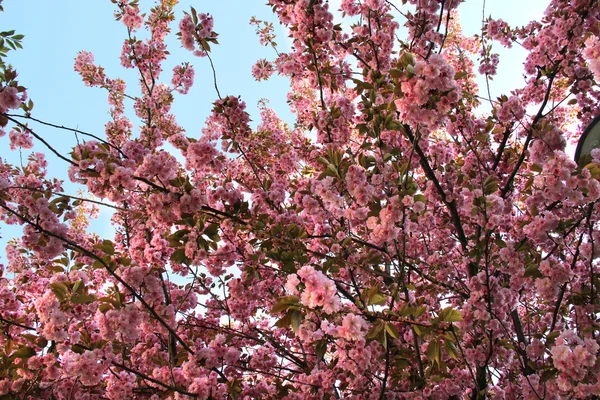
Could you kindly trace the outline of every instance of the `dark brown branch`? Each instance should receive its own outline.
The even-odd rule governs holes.
[[[26,130],[33,136],[38,140],[44,144],[48,149],[58,157],[63,160],[75,166],[80,166],[75,162],[67,158],[51,146],[47,141],[37,134],[30,128],[26,125],[15,119],[11,117],[6,114],[2,114],[9,120]]]
[[[10,325],[12,325],[23,329],[36,331],[36,328],[32,327],[12,321],[6,319],[1,316],[0,317],[0,321],[1,321]]]
[[[463,250],[466,251],[468,243],[466,236],[462,227],[462,224],[454,201],[448,201],[445,192],[430,165],[426,156],[416,140],[409,125],[404,124],[404,129],[409,139],[414,146],[414,148],[420,159],[420,163],[428,179],[433,182],[442,201],[449,210],[452,220],[456,230],[457,236]]]
[[[536,125],[542,119],[544,110],[549,100],[553,83],[556,73],[549,74],[548,84],[544,98],[544,99],[535,117],[531,124],[519,158],[504,187],[501,192],[501,196],[504,198],[510,190],[513,182],[526,157],[529,145],[533,137],[533,133]]]
[[[96,135],[77,129],[67,127],[43,121],[33,117],[25,115],[11,114],[2,114],[8,117],[12,117],[23,118],[31,120],[46,126],[49,126],[55,128],[69,131],[93,138],[111,147],[119,152],[122,156],[126,157],[124,153],[117,147],[109,142],[103,139]]]
[[[502,156],[506,147],[506,145],[512,131],[508,127],[504,132],[502,140],[500,144],[499,145],[497,153],[492,168],[494,170],[496,170],[502,158]]]
[[[70,195],[64,193],[58,192],[50,191],[51,194],[61,197],[66,197],[75,200],[92,203],[96,204],[115,209],[120,211],[129,212],[133,212],[127,209],[116,206],[98,201]],[[28,187],[11,186],[6,188],[7,189],[28,190],[43,193],[49,192],[46,190]]]
[[[164,383],[143,373],[138,371],[123,364],[118,363],[112,360],[111,364],[117,367],[134,374],[138,376],[143,379],[163,387],[166,389],[174,391],[181,394],[195,398],[199,397],[197,394],[191,393],[173,386]]]
[[[511,312],[511,316],[519,344],[523,344],[525,346],[529,345],[528,344],[525,338],[519,314],[516,308]],[[528,357],[526,351],[519,346],[515,346],[523,361],[525,375],[530,375],[535,372],[529,365]]]
[[[69,239],[63,237],[45,229],[35,222],[31,221],[8,207],[4,203],[0,203],[0,207],[21,220],[25,223],[37,229],[41,232],[47,235],[55,238],[65,243],[72,249],[99,262],[102,266],[138,300],[168,332],[174,335],[179,343],[191,354],[195,354],[190,347],[181,339],[173,329],[144,299],[135,289],[126,282],[100,257]]]
[[[569,282],[565,282],[562,286],[560,290],[553,314],[552,321],[550,328],[550,333],[554,330],[557,320],[560,309],[568,283]],[[584,233],[582,233],[579,238],[575,251],[571,265],[571,269],[574,269],[578,259],[580,251],[580,247],[583,241]],[[594,204],[593,202],[589,207],[587,219],[589,224],[591,217]]]
[[[164,383],[141,372],[115,361],[111,361],[111,364],[116,367],[136,375],[143,379],[158,385],[166,389],[174,391],[184,395],[189,396],[196,398],[198,397],[197,395],[178,388]],[[84,345],[80,344],[75,344],[72,346],[78,347],[84,350],[90,351],[90,348]]]

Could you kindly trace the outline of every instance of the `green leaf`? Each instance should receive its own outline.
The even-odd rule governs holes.
[[[548,380],[556,378],[559,372],[556,368],[551,368],[546,370],[542,373],[541,380],[543,382],[547,382]]]
[[[91,303],[96,299],[90,295],[86,293],[81,293],[76,295],[71,298],[71,302],[74,304],[87,304]]]
[[[35,343],[39,337],[35,335],[31,334],[23,334],[19,335],[23,338],[24,338],[32,343]]]
[[[229,387],[229,393],[231,397],[233,400],[237,400],[242,392],[244,390],[243,389],[239,382],[237,378],[235,378],[228,383]]]
[[[177,250],[171,255],[170,260],[173,262],[180,264],[186,263],[188,259],[185,254],[185,250],[186,249],[182,248]]]
[[[439,340],[434,340],[429,343],[426,353],[427,358],[433,363],[437,363],[439,365],[441,360],[440,353],[440,345]]]
[[[280,328],[286,328],[290,326],[292,322],[291,319],[291,313],[287,313],[284,317],[278,320],[274,325]]]
[[[439,315],[441,321],[450,322],[457,322],[462,320],[461,316],[460,311],[452,309],[451,307],[447,307],[442,310]]]
[[[327,165],[329,164],[329,160],[328,160],[324,157],[322,156],[318,156],[320,157],[317,157],[316,161],[326,166]]]
[[[488,176],[484,182],[484,190],[483,190],[485,195],[489,195],[495,192],[499,189],[499,186],[497,180],[491,175],[489,176]]]
[[[292,310],[290,311],[291,317],[291,325],[294,332],[298,332],[297,331],[299,327],[302,322],[304,316],[300,311],[296,310]]]
[[[560,334],[560,332],[558,331],[551,331],[546,337],[546,347],[550,347],[555,341],[556,339]]]
[[[62,266],[54,264],[55,265],[50,266],[49,269],[49,270],[53,272],[60,273],[64,272],[64,268]]]
[[[387,296],[379,292],[379,291],[378,287],[371,287],[367,292],[367,304],[370,305],[382,305],[386,304]]]
[[[530,164],[529,167],[530,171],[542,173],[540,172],[543,172],[543,168],[540,164],[534,163],[532,164]]]
[[[507,246],[506,242],[499,238],[497,239],[496,239],[494,243],[500,248],[506,248]]]
[[[599,179],[600,177],[600,166],[596,163],[590,163],[586,165],[585,164],[585,168],[589,170],[593,179]],[[581,165],[581,161],[580,159],[580,163]]]
[[[419,307],[418,306],[412,314],[415,317],[413,318],[418,318],[422,315],[427,311],[427,308],[423,306]]]
[[[386,129],[390,130],[399,131],[404,131],[404,127],[400,122],[393,120],[386,124]]]
[[[115,253],[115,248],[113,243],[109,240],[103,240],[102,245],[101,243],[100,249],[105,253],[109,255],[114,255]]]
[[[192,20],[195,26],[196,25],[198,24],[198,19],[196,9],[195,11],[194,7],[191,7],[192,19]]]
[[[390,75],[395,79],[399,79],[403,77],[404,73],[401,69],[394,68],[389,70]]]
[[[61,303],[65,300],[66,297],[68,292],[68,288],[62,283],[58,282],[50,283],[50,287],[53,292],[57,298]]]
[[[369,298],[369,305],[382,305],[386,304],[387,296],[384,295],[379,293],[377,293],[375,294]]]
[[[43,337],[39,337],[36,343],[40,348],[45,348],[47,345],[48,344],[48,340],[47,339]]]
[[[444,348],[446,352],[452,359],[457,360],[458,360],[458,351],[454,342],[448,339],[444,339]]]
[[[414,66],[416,62],[415,59],[414,55],[408,52],[404,52],[401,56],[399,60],[400,64],[405,67],[409,65]]]
[[[532,263],[527,266],[525,270],[524,277],[544,278],[542,277],[544,277],[542,273],[539,270],[539,265],[535,263]]]
[[[394,325],[390,323],[386,323],[385,325],[385,329],[386,331],[392,338],[397,339],[399,336],[399,332],[395,325]]]
[[[103,303],[105,304],[101,304],[98,308],[99,309],[101,313],[105,313],[110,310],[113,310],[114,308],[111,304],[107,303]]]
[[[403,357],[396,357],[394,360],[394,367],[400,370],[402,370],[408,368],[411,364],[411,362],[407,359]]]
[[[218,236],[217,234],[218,234],[219,227],[218,225],[213,223],[207,226],[204,231],[203,234],[207,236],[212,240],[216,240]]]
[[[75,293],[77,293],[80,288],[83,289],[85,289],[85,283],[82,287],[81,285],[83,284],[83,280],[79,280],[75,282],[72,288],[72,292]]]
[[[365,338],[368,340],[370,339],[374,339],[382,332],[384,328],[383,323],[382,321],[378,321],[377,323],[373,325],[367,333]]]
[[[415,325],[414,324],[413,329],[418,336],[422,338],[423,338],[433,331],[433,329],[434,328],[425,326],[419,325]]]
[[[12,353],[11,357],[20,358],[29,358],[35,355],[36,355],[36,351],[32,348],[27,346],[22,346],[14,352]]]
[[[337,167],[334,167],[336,166],[332,164],[328,164],[327,169],[327,171],[333,174],[332,176],[340,177]]]
[[[316,343],[316,354],[318,359],[323,359],[323,358],[327,351],[327,339],[323,338]]]
[[[271,311],[272,315],[280,312],[285,311],[291,306],[299,305],[298,304],[299,298],[296,296],[286,296],[282,298],[272,307]]]
[[[413,196],[414,202],[418,202],[427,203],[427,197],[422,194],[415,194],[417,195]]]

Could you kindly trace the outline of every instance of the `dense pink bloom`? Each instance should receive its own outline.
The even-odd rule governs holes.
[[[362,337],[363,331],[369,326],[362,317],[352,314],[347,314],[344,318],[341,326],[338,330],[338,334],[342,337],[348,340],[356,340]]]
[[[33,138],[30,133],[26,131],[16,130],[12,129],[9,133],[10,145],[11,150],[14,150],[18,148],[29,149],[33,148]]]
[[[124,10],[122,16],[123,22],[125,26],[132,30],[138,30],[142,25],[143,21],[143,17],[139,13],[139,9],[136,7],[127,6]]]
[[[181,46],[203,57],[218,43],[212,16],[192,9],[182,17],[175,0],[157,0],[153,7],[137,1],[116,1],[116,16],[125,25],[120,60],[133,82],[108,75],[89,52],[78,53],[74,68],[85,84],[107,92],[105,129],[85,132],[39,122],[14,69],[4,67],[0,91],[0,138],[15,154],[0,158],[0,220],[8,226],[5,265],[0,263],[0,394],[3,398],[78,399],[325,399],[464,399],[484,396],[501,399],[585,399],[600,395],[598,316],[600,240],[600,149],[575,162],[569,151],[600,108],[599,65],[600,3],[586,0],[551,0],[543,19],[515,28],[492,16],[484,21],[480,36],[466,37],[458,16],[460,1],[416,0],[341,0],[337,11],[328,0],[268,0],[270,8],[281,25],[251,18],[251,24],[273,58],[260,58],[247,73],[262,82],[276,71],[284,81],[291,114],[282,119],[265,98],[256,107],[235,94],[235,81],[211,70],[202,80],[217,88],[212,109],[178,108],[177,101],[192,88],[195,72],[189,61],[172,59],[166,37],[178,26]],[[503,64],[495,46],[517,43],[526,54],[522,77],[510,93],[491,79]],[[69,185],[49,174],[61,166],[37,150],[45,148],[68,163]],[[174,115],[176,109],[207,117],[200,129]],[[69,154],[54,129],[68,129],[75,145]],[[90,220],[99,216],[111,222],[111,230],[99,230]],[[499,95],[495,100],[478,84],[483,77]],[[220,68],[217,58],[196,60],[204,67]],[[278,46],[280,30],[290,39]]]
[[[195,72],[192,66],[187,64],[182,65],[174,67],[173,72],[173,77],[171,83],[174,89],[183,94],[187,94],[189,90],[193,84]]]
[[[301,295],[301,302],[308,307],[313,308],[318,307],[322,307],[325,313],[332,313],[338,311],[341,305],[339,299],[336,294],[337,293],[334,282],[326,277],[322,272],[314,270],[313,267],[305,266],[297,273],[305,287],[305,289]]]
[[[198,24],[196,25],[193,23],[191,15],[187,14],[180,20],[179,26],[182,46],[188,50],[193,51],[196,56],[205,56],[208,50],[205,43],[203,42],[205,39],[209,39],[213,37],[212,29],[214,24],[213,19],[210,15],[202,13],[198,15]],[[198,48],[196,51],[196,45]]]
[[[0,112],[5,112],[9,109],[15,109],[19,107],[21,101],[18,94],[17,88],[10,86],[0,89]]]
[[[258,81],[266,80],[274,73],[273,65],[269,62],[264,59],[258,61],[252,67],[252,74],[254,78]]]
[[[507,101],[502,104],[502,106],[498,112],[498,118],[502,121],[508,121],[514,118],[518,120],[522,119],[525,115],[525,110],[520,101],[518,97],[512,95]]]
[[[596,37],[591,37],[587,42],[586,41],[587,45],[584,51],[584,55],[586,58],[590,66],[590,68],[595,75],[598,80],[600,77],[600,40]]]

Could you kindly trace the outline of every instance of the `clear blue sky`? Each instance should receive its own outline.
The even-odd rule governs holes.
[[[8,60],[18,71],[20,83],[28,88],[28,94],[35,104],[33,116],[45,121],[80,129],[87,132],[103,134],[105,124],[109,119],[106,90],[86,87],[73,69],[74,60],[79,50],[88,50],[94,54],[96,62],[104,67],[107,75],[112,78],[121,77],[128,83],[128,94],[139,94],[136,71],[122,68],[119,59],[123,41],[126,36],[126,28],[114,19],[115,5],[108,0],[81,1],[77,0],[4,0],[5,13],[0,13],[0,30],[14,29],[25,36],[22,50],[10,52]],[[261,45],[248,20],[254,15],[263,20],[275,21],[272,11],[260,1],[230,1],[202,2],[182,1],[177,9],[177,21],[172,25],[173,31],[167,43],[172,56],[164,64],[162,80],[169,83],[173,66],[183,61],[192,61],[196,71],[195,83],[187,96],[177,94],[172,110],[190,137],[198,137],[205,120],[212,108],[212,103],[217,97],[208,60],[195,57],[181,47],[175,36],[178,21],[193,2],[198,12],[207,12],[214,16],[216,30],[219,34],[220,45],[213,47],[212,56],[217,70],[219,87],[222,95],[241,95],[254,119],[258,120],[257,103],[262,97],[271,99],[271,105],[289,122],[292,118],[285,101],[289,85],[285,79],[275,76],[267,82],[256,82],[251,75],[251,66],[260,58],[273,58],[276,52]],[[41,127],[32,122],[32,127],[64,154],[68,154],[75,143],[73,133]],[[50,176],[58,176],[65,180],[66,191],[73,194],[78,187],[69,182],[65,172],[68,164],[48,154]],[[92,228],[100,234],[111,232],[107,222],[111,212],[101,208],[100,219],[93,222]],[[6,240],[17,234],[18,230],[0,226],[0,262],[2,262]],[[0,139],[1,156],[18,164],[19,154],[8,150],[8,136]],[[279,30],[281,46],[286,46],[284,30]],[[151,6],[153,2],[141,0],[142,8]],[[35,150],[44,151],[44,147],[36,145]],[[138,35],[142,38],[145,32],[139,30]]]
[[[24,49],[9,53],[8,61],[16,67],[21,85],[27,86],[30,98],[35,102],[34,116],[46,121],[102,134],[109,117],[105,90],[86,87],[73,69],[73,61],[79,50],[88,50],[94,54],[96,62],[105,67],[106,74],[111,77],[122,77],[128,84],[128,92],[135,95],[138,91],[135,71],[121,68],[119,58],[126,30],[122,23],[115,21],[113,15],[115,6],[108,0],[3,0],[5,13],[0,13],[0,30],[14,29],[19,33],[25,34]],[[286,96],[289,86],[286,80],[275,76],[266,82],[256,82],[251,75],[251,66],[260,58],[274,59],[274,50],[260,45],[249,20],[254,15],[259,19],[275,22],[276,18],[264,0],[243,0],[195,1],[181,1],[177,9],[177,20],[193,3],[198,12],[207,12],[214,16],[215,31],[219,33],[220,45],[213,48],[212,56],[217,70],[219,87],[222,95],[241,95],[253,117],[258,117],[256,104],[260,98],[268,98],[272,107],[288,122],[294,122],[286,104]],[[212,82],[212,75],[207,59],[196,58],[183,49],[172,33],[168,43],[171,56],[164,66],[163,80],[169,83],[173,66],[183,61],[192,61],[196,71],[195,85],[187,96],[176,95],[173,111],[189,136],[197,138],[216,97]],[[485,14],[504,19],[512,25],[522,25],[533,19],[540,19],[548,0],[487,0]],[[501,55],[499,73],[492,85],[493,97],[522,85],[521,66],[525,53],[519,48],[507,51],[496,46]],[[459,9],[465,34],[474,34],[480,31],[483,0],[466,0]],[[75,143],[73,135],[67,132],[31,125],[66,155]],[[68,192],[74,193],[77,187],[69,183],[66,174],[67,163],[48,156],[50,164],[49,175],[63,178]],[[110,214],[105,209],[91,227],[100,234],[108,234],[111,230],[107,222]],[[0,263],[4,258],[4,244],[19,231],[0,226]],[[19,154],[8,151],[8,137],[0,139],[1,156],[18,163]],[[290,42],[283,30],[276,23],[279,47],[284,51]],[[140,0],[141,7],[146,10],[155,2],[148,0]],[[331,9],[338,9],[340,0],[330,0]],[[177,32],[177,25],[173,24],[173,33]],[[44,151],[42,147],[36,146],[35,150]]]

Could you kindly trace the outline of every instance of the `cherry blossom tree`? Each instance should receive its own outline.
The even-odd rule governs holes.
[[[212,63],[211,52],[218,43],[211,15],[177,8],[177,0],[161,0],[147,10],[135,1],[112,0],[125,35],[120,64],[138,73],[138,83],[108,76],[89,51],[77,54],[74,67],[86,85],[106,89],[111,112],[104,134],[77,131],[80,141],[68,155],[53,148],[51,129],[71,129],[46,120],[44,129],[33,129],[34,107],[6,59],[8,50],[20,48],[21,34],[0,32],[0,118],[2,147],[25,151],[38,142],[48,150],[29,154],[20,166],[0,159],[0,218],[4,224],[23,226],[23,235],[8,244],[0,284],[0,395],[5,399],[586,399],[600,397],[599,203],[600,150],[576,164],[566,149],[600,110],[600,3],[595,0],[550,0],[543,18],[518,28],[493,17],[485,19],[480,36],[466,37],[457,21],[461,0],[342,0],[339,21],[325,0],[268,0],[275,16],[286,27],[293,42],[289,50],[277,45],[272,23],[252,19],[261,43],[274,49],[272,60],[260,59],[250,73],[259,81],[276,74],[290,78],[289,104],[296,120],[285,124],[267,104],[260,104],[260,120],[253,126],[242,98],[216,91],[214,107],[201,132],[186,132],[171,112],[175,92],[187,94],[194,80],[193,63]],[[519,46],[527,50],[522,87],[494,99],[477,84],[477,76],[494,79],[501,47]],[[66,194],[61,180],[46,174],[48,152],[63,159],[70,180],[85,187],[84,195]],[[162,69],[168,54],[164,38],[176,32],[191,56],[169,72]],[[100,237],[87,229],[99,206],[113,209],[114,237]]]

